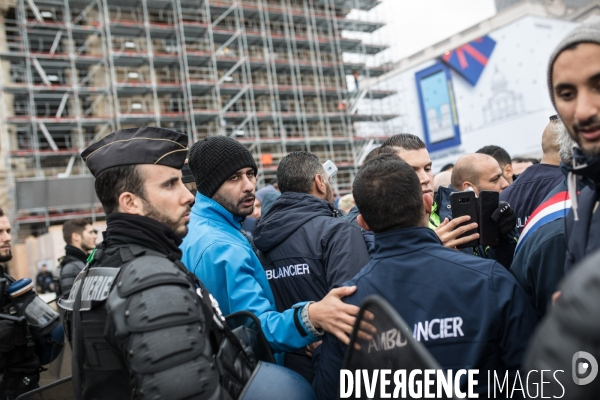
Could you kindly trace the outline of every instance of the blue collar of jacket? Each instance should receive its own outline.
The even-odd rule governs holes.
[[[194,205],[193,206],[191,212],[199,217],[209,219],[223,223],[229,224],[237,230],[241,230],[241,224],[246,217],[235,216],[220,204],[214,200],[205,196],[199,192],[197,192]]]
[[[413,252],[425,247],[429,247],[433,245],[440,245],[442,244],[435,232],[427,227],[414,227],[410,228],[397,229],[381,233],[375,234],[375,250],[372,259],[384,258],[395,255],[400,255]]]
[[[438,190],[434,199],[437,206],[437,213],[440,218],[440,223],[443,223],[446,217],[452,220],[452,214],[451,205],[450,194],[458,191],[450,186],[446,187],[440,186]]]

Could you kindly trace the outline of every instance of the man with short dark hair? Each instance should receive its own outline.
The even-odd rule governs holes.
[[[488,145],[478,150],[476,153],[489,155],[495,159],[498,163],[502,171],[502,175],[509,185],[513,183],[514,179],[513,178],[514,172],[513,174],[512,160],[508,152],[503,148],[499,146],[493,145]]]
[[[250,151],[232,138],[215,135],[195,143],[190,149],[189,164],[196,181],[197,193],[190,220],[190,233],[184,240],[181,246],[183,253],[182,261],[190,271],[203,281],[207,288],[218,301],[225,315],[243,310],[253,312],[259,319],[265,336],[273,351],[277,353],[296,351],[318,340],[323,335],[323,330],[334,333],[338,338],[347,342],[358,309],[345,304],[339,299],[353,292],[354,288],[336,288],[318,302],[300,302],[278,313],[273,294],[264,269],[248,241],[240,230],[242,221],[253,212],[255,196],[257,166]],[[279,189],[284,189],[287,183],[278,176]],[[276,354],[277,362],[283,363],[282,354]]]
[[[431,196],[434,200],[432,211],[430,215],[429,225],[430,229],[434,230],[446,247],[452,248],[478,238],[478,232],[458,239],[460,235],[477,227],[476,221],[457,228],[457,226],[469,220],[468,215],[452,219],[449,195],[452,190],[448,188],[438,188],[437,194],[434,199],[432,161],[424,142],[417,136],[406,133],[391,136],[383,143],[378,154],[395,154],[408,163],[418,175],[423,193]]]
[[[393,154],[382,154],[364,166],[354,179],[353,192],[361,214],[358,218],[360,225],[375,232],[375,256],[348,284],[357,285],[357,292],[344,300],[350,304],[360,304],[367,296],[378,295],[387,300],[413,330],[415,338],[425,345],[444,370],[477,369],[484,378],[490,370],[501,376],[508,372],[509,382],[513,382],[521,364],[528,338],[534,329],[536,318],[524,294],[508,271],[495,261],[478,258],[444,247],[437,236],[428,226],[433,199],[427,194],[423,194],[419,179],[410,165]],[[345,346],[330,335],[325,335],[313,386],[319,399],[336,399]],[[476,393],[488,393],[488,381],[481,378],[475,388]],[[373,351],[379,351],[374,341]]]
[[[63,237],[66,243],[65,250],[65,255],[60,261],[57,273],[59,277],[59,295],[68,297],[70,291],[74,281],[80,271],[84,268],[89,252],[93,250],[96,246],[97,232],[91,224],[91,220],[87,219],[75,219],[66,221],[63,227]]]
[[[328,175],[316,155],[308,152],[293,152],[284,157],[279,164],[277,174],[281,196],[275,201],[267,214],[262,217],[255,232],[254,242],[260,253],[260,258],[274,295],[277,309],[281,312],[302,301],[318,301],[324,298],[328,292],[354,276],[369,261],[369,255],[360,230],[357,226],[338,218],[338,213],[333,204],[333,192]],[[302,351],[286,354],[285,365],[303,376],[312,383],[313,371],[311,358]]]
[[[90,146],[81,155],[95,178],[96,192],[106,214],[107,229],[103,241],[90,257],[89,264],[74,282],[69,297],[59,300],[59,306],[65,310],[65,329],[73,351],[73,382],[76,391],[82,392],[82,399],[123,399],[128,398],[151,399],[229,399],[233,394],[229,392],[234,386],[214,365],[217,349],[213,348],[210,333],[214,314],[198,293],[208,296],[197,281],[191,278],[180,261],[181,253],[178,247],[186,233],[193,196],[183,184],[181,171],[187,152],[187,135],[157,127],[143,127],[116,131]]]

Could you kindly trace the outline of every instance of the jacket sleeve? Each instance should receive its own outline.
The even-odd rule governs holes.
[[[527,297],[514,278],[504,267],[497,263],[492,268],[491,286],[492,292],[495,297],[497,312],[498,340],[501,358],[510,376],[515,376],[523,361],[529,338],[531,337],[537,323],[537,316]]]
[[[201,262],[208,262],[212,264],[211,268],[225,270],[229,307],[231,313],[244,310],[252,312],[260,319],[263,332],[272,349],[276,352],[287,352],[302,348],[318,339],[309,333],[307,328],[303,324],[300,315],[300,309],[305,303],[297,303],[298,308],[288,309],[281,313],[276,311],[274,299],[265,273],[256,256],[245,247],[229,244],[222,245],[216,244],[206,250],[211,252],[211,257],[203,256]]]
[[[313,363],[315,372],[315,376],[313,382],[313,388],[316,394],[317,400],[336,400],[339,393],[340,371],[342,367],[346,346],[331,334],[326,333],[324,337],[323,342],[317,349],[313,355]]]
[[[352,278],[368,263],[370,259],[366,244],[360,229],[358,226],[348,223],[344,223],[334,226],[333,231],[324,244],[325,248],[325,258],[327,281],[329,290],[339,286]]]
[[[546,313],[546,308],[550,301],[552,295],[557,289],[558,284],[564,275],[564,267],[566,252],[566,245],[562,234],[555,234],[543,241],[537,241],[535,236],[537,232],[532,235],[515,256],[510,271],[527,295],[532,305],[540,318]],[[548,226],[543,226],[539,230],[551,228],[549,223]]]
[[[525,371],[537,370],[538,376],[543,369],[544,380],[551,383],[544,388],[544,395],[549,397],[571,399],[597,399],[600,392],[600,377],[597,377],[587,384],[580,382],[576,384],[573,379],[573,368],[581,362],[586,362],[592,367],[588,377],[594,373],[594,365],[597,374],[600,360],[600,349],[598,342],[600,327],[600,271],[600,252],[596,252],[569,275],[561,286],[561,296],[547,314],[531,342],[532,344],[525,362]],[[554,375],[555,371],[562,370]]]

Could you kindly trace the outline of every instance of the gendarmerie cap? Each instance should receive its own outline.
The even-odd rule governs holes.
[[[95,143],[82,152],[81,155],[91,172],[96,177],[103,171],[112,167],[127,165],[148,164],[162,165],[174,168],[181,169],[184,164],[187,154],[188,136],[175,131],[157,127],[142,127],[121,130],[114,132]]]

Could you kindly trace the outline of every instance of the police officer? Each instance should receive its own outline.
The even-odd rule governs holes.
[[[26,324],[16,322],[14,316],[9,314],[10,301],[6,293],[8,287],[13,281],[6,273],[2,265],[0,265],[0,399],[14,399],[21,394],[37,387],[39,379],[40,360],[34,349],[31,335]],[[11,226],[7,217],[0,207],[0,263],[12,260],[11,243]]]
[[[87,265],[75,281],[69,297],[58,304],[66,311],[65,323],[73,351],[73,380],[78,397],[85,399],[163,398],[174,399],[231,399],[223,386],[213,360],[214,351],[209,336],[212,315],[197,293],[199,283],[189,276],[180,260],[181,252],[178,247],[186,233],[193,196],[183,184],[181,170],[187,154],[188,136],[173,131],[154,127],[141,127],[116,131],[86,149],[81,155],[91,172],[96,177],[95,188],[107,217],[107,227],[102,244],[91,255]]]

